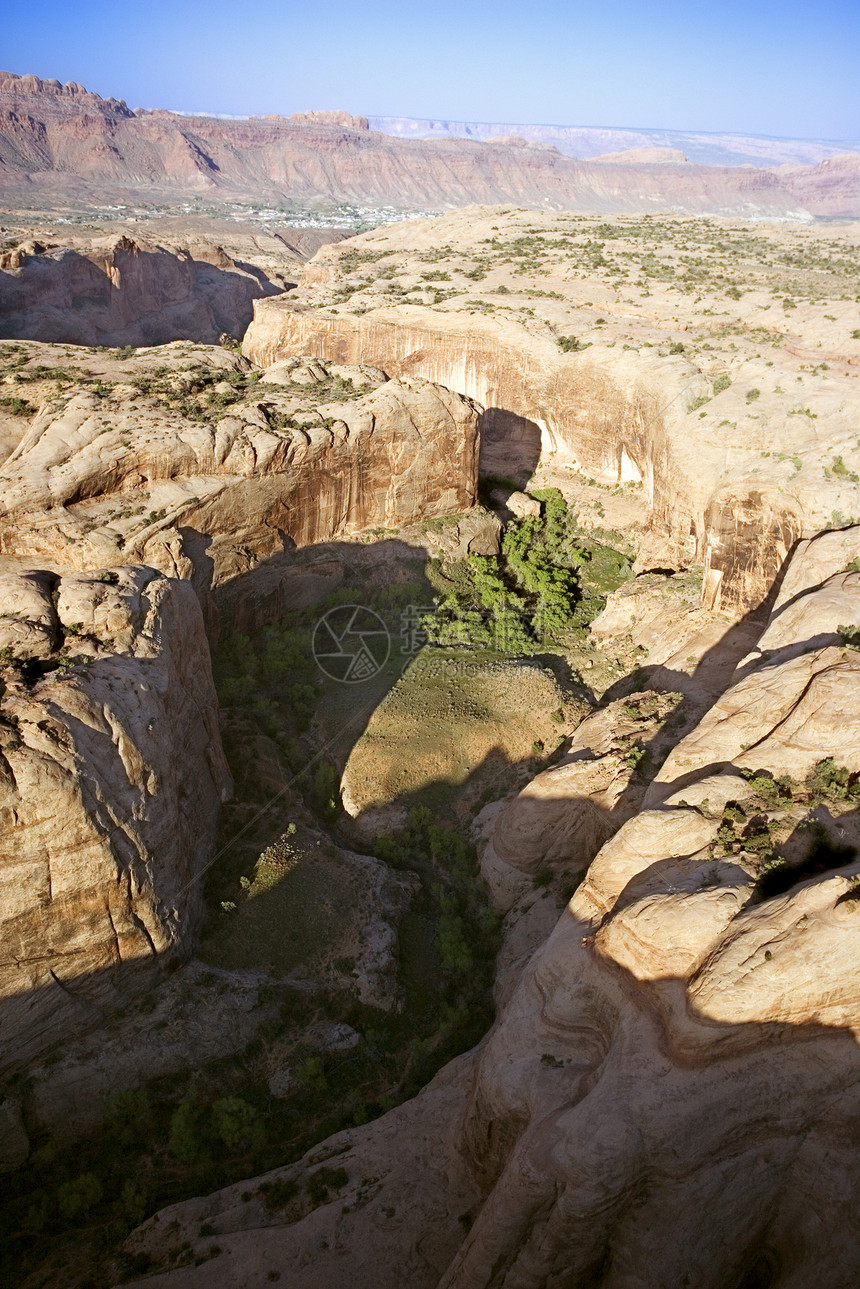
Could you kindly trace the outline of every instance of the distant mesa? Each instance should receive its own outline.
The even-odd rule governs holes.
[[[368,118],[364,116],[354,115],[342,110],[315,110],[291,114],[287,119],[291,124],[332,126],[362,131],[369,131],[369,126]]]
[[[0,93],[38,95],[44,98],[59,98],[72,100],[78,103],[83,100],[85,105],[90,107],[98,105],[101,111],[109,111],[132,118],[134,114],[128,107],[125,101],[112,98],[104,99],[96,93],[89,91],[79,83],[72,81],[63,84],[55,78],[42,79],[32,74],[20,75],[10,72],[0,71]]]
[[[528,139],[521,135],[512,134],[510,135],[500,135],[489,138],[486,142],[492,144],[501,144],[514,147],[534,149],[558,154],[558,149],[552,144],[533,139]]]
[[[682,150],[668,147],[646,147],[627,149],[620,151],[606,153],[593,158],[593,161],[603,163],[609,162],[619,164],[689,164],[689,158]]]

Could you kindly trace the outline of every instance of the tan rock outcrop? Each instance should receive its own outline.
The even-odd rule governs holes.
[[[466,512],[474,505],[477,487],[478,411],[471,401],[420,379],[384,383],[367,396],[316,406],[267,386],[259,401],[235,404],[220,420],[193,422],[152,402],[144,407],[132,388],[120,387],[109,402],[88,392],[75,392],[43,407],[0,472],[0,545],[4,552],[84,569],[101,567],[106,563],[143,561],[173,576],[193,577],[202,594],[248,571],[278,552],[353,535],[366,528],[399,528],[428,518]]]
[[[252,317],[252,300],[281,290],[260,271],[236,263],[217,246],[200,242],[191,249],[153,245],[123,234],[73,246],[46,248],[31,241],[0,257],[0,337],[82,345],[159,345],[182,338],[214,345],[222,334],[241,336]]]
[[[216,702],[201,612],[192,588],[138,566],[90,575],[21,574],[0,580],[0,628],[3,690],[0,700],[0,808],[4,824],[0,862],[2,1069],[19,1070],[70,1033],[98,1025],[124,995],[155,970],[156,959],[190,946],[202,909],[199,878],[212,850],[220,802],[231,788],[221,748]]]
[[[481,856],[481,866],[498,910],[507,912],[515,898],[538,872],[564,872],[579,878],[603,845],[641,806],[648,780],[636,771],[641,761],[658,759],[668,749],[667,737],[660,728],[671,715],[683,722],[678,695],[641,692],[612,702],[586,717],[573,734],[561,760],[537,776],[499,811],[491,834]]]

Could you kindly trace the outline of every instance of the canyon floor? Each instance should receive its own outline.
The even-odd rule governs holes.
[[[487,1289],[562,1286],[765,1289],[850,1285],[855,1255],[846,1203],[856,1175],[856,895],[860,758],[853,694],[860,616],[860,237],[857,225],[745,224],[733,218],[552,216],[499,206],[393,225],[320,249],[220,226],[207,239],[287,293],[259,292],[243,344],[82,345],[0,340],[0,735],[6,815],[4,1004],[18,1041],[3,1051],[4,1276],[24,1289],[335,1287]],[[348,685],[319,666],[321,620],[340,631],[357,605],[388,644],[363,682]]]

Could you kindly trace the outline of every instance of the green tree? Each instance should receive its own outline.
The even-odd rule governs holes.
[[[169,1129],[169,1147],[174,1156],[182,1163],[191,1164],[197,1161],[201,1153],[200,1110],[193,1092],[187,1095],[172,1114]]]
[[[67,1221],[85,1215],[103,1199],[103,1187],[97,1176],[90,1172],[84,1172],[74,1179],[61,1185],[58,1189],[57,1200],[60,1217]]]
[[[214,1102],[212,1109],[212,1122],[214,1131],[229,1151],[233,1152],[241,1149],[245,1151],[256,1149],[263,1144],[265,1137],[264,1126],[256,1109],[240,1097],[227,1097]]]

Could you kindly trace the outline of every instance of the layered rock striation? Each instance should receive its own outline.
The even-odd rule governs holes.
[[[402,139],[368,129],[367,118],[324,112],[232,120],[129,109],[124,102],[88,93],[81,86],[0,73],[0,161],[6,189],[28,197],[47,194],[81,196],[149,193],[227,198],[352,201],[416,210],[448,209],[474,202],[515,202],[541,209],[571,209],[594,212],[678,209],[759,217],[855,216],[860,210],[860,172],[856,156],[829,158],[819,165],[762,170],[726,165],[709,166],[574,160],[549,145],[525,145],[522,138],[478,142],[474,139]]]
[[[420,379],[387,382],[371,369],[342,369],[339,379],[348,396],[319,404],[312,394],[319,380],[331,382],[333,373],[318,364],[306,377],[294,369],[249,386],[249,397],[223,407],[204,405],[196,421],[172,410],[164,395],[145,398],[132,386],[114,386],[109,398],[79,389],[43,404],[0,473],[0,546],[5,554],[81,569],[99,568],[108,563],[143,561],[172,576],[193,579],[205,602],[208,592],[242,576],[278,554],[380,528],[394,530],[427,518],[466,512],[476,501],[479,409],[468,399]],[[181,372],[175,378],[182,390],[195,379]]]
[[[764,601],[795,542],[825,527],[844,525],[856,510],[854,341],[840,336],[825,363],[822,333],[794,319],[792,300],[771,333],[761,325],[764,291],[740,309],[739,321],[719,324],[749,347],[730,376],[731,362],[715,361],[710,319],[720,306],[716,299],[686,329],[701,327],[701,351],[672,335],[678,330],[676,294],[652,304],[660,273],[676,287],[675,258],[658,265],[643,259],[652,286],[640,305],[619,298],[619,280],[608,291],[596,273],[581,284],[583,256],[606,258],[576,221],[505,211],[471,209],[442,219],[367,234],[344,247],[324,247],[307,267],[299,293],[258,303],[243,346],[246,355],[262,366],[303,352],[340,362],[370,361],[393,376],[420,375],[459,391],[483,405],[482,472],[527,477],[537,465],[574,470],[605,484],[635,489],[642,502],[638,569],[705,567],[703,602],[707,608],[740,615]],[[776,364],[751,348],[763,331],[774,345]],[[626,228],[602,225],[596,231],[624,249]],[[592,320],[600,306],[580,300],[587,291],[604,301],[605,315]],[[479,298],[466,298],[475,278],[487,280]],[[636,245],[643,227],[634,225],[626,243]],[[689,223],[678,234],[704,237]],[[787,253],[773,246],[779,264]],[[390,303],[392,290],[405,302]],[[729,302],[743,294],[734,286]]]

